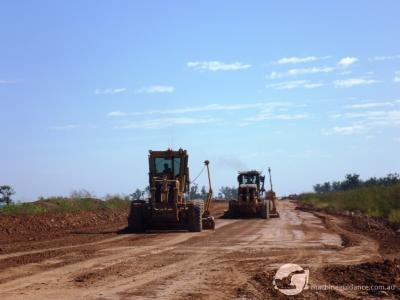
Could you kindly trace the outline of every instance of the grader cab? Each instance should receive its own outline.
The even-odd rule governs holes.
[[[150,198],[146,200],[140,200],[132,201],[128,218],[128,229],[133,232],[143,232],[147,229],[184,229],[193,232],[199,232],[203,229],[214,229],[215,225],[214,220],[210,215],[209,208],[212,196],[211,182],[209,176],[209,194],[207,200],[188,200],[186,196],[190,189],[190,184],[188,162],[188,155],[186,150],[180,149],[177,152],[169,149],[165,151],[149,151],[149,176]],[[209,162],[205,160],[205,164],[209,175]]]
[[[238,175],[238,195],[237,199],[231,200],[229,202],[228,216],[232,218],[248,216],[253,217],[259,216],[264,219],[267,219],[273,217],[279,217],[279,214],[276,209],[276,196],[274,191],[273,193],[270,169],[269,169],[271,189],[266,193],[264,186],[265,180],[265,176],[262,176],[261,172],[253,170],[251,171],[241,171]]]

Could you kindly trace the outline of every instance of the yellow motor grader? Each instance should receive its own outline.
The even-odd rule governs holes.
[[[209,188],[208,196],[206,200],[188,200],[186,196],[190,190],[190,184],[187,151],[182,149],[175,151],[169,149],[165,151],[149,151],[149,176],[150,198],[146,200],[136,200],[131,202],[130,211],[128,218],[128,229],[133,232],[144,232],[148,229],[184,229],[193,232],[200,232],[204,229],[215,229],[215,224],[214,219],[210,214],[209,210],[212,197],[212,192],[209,165],[209,160],[204,162],[208,174]]]
[[[272,187],[271,171],[269,167],[268,169],[270,180],[270,190],[266,192],[264,186],[265,178],[261,172],[253,170],[249,171],[240,171],[238,175],[238,195],[237,199],[231,200],[229,202],[229,209],[227,213],[228,217],[232,218],[249,216],[252,217],[258,216],[264,219],[279,217],[279,214],[276,209],[276,195]]]

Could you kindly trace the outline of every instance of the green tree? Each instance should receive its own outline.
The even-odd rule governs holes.
[[[362,182],[359,177],[361,176],[357,174],[352,173],[354,174],[347,174],[345,177],[345,181],[343,181],[341,185],[343,190],[348,190],[357,188],[361,186],[362,184]]]
[[[0,194],[3,196],[0,198],[0,202],[4,202],[8,205],[12,202],[11,197],[15,193],[14,189],[11,186],[5,185],[1,186],[0,187]]]
[[[140,190],[138,187],[133,193],[129,194],[129,197],[133,200],[138,200],[142,199],[144,194],[145,194],[145,191]]]
[[[149,184],[147,187],[146,185],[145,191],[146,197],[150,197],[151,195],[150,188]]]
[[[400,178],[399,174],[395,173],[390,173],[385,177],[380,179],[380,183],[383,185],[387,186],[392,185],[399,183],[400,183]]]
[[[331,183],[329,182],[325,182],[323,185],[323,192],[330,192],[331,190]]]
[[[83,189],[79,189],[81,190],[73,190],[70,194],[70,198],[77,199],[91,198],[95,198],[95,195],[87,190]]]
[[[323,189],[321,184],[317,184],[313,186],[314,191],[317,193],[322,193],[322,189]]]
[[[225,186],[226,187],[221,187],[219,190],[219,194],[225,199],[233,199],[237,198],[237,189],[235,187],[231,187]]]
[[[204,199],[207,197],[207,193],[206,188],[205,186],[202,186],[201,191],[201,198]]]
[[[198,185],[196,184],[192,184],[190,188],[189,196],[191,200],[192,199],[201,198],[201,194],[199,193],[198,192]]]
[[[334,181],[333,183],[332,181],[331,187],[332,191],[340,191],[341,189],[341,182],[339,181]]]
[[[367,186],[375,186],[379,184],[379,180],[375,177],[372,177],[370,178],[364,182],[364,185]]]

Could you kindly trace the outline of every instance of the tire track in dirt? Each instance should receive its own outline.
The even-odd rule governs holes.
[[[75,274],[74,269],[82,270],[96,270],[96,266],[102,266],[102,268],[112,267],[115,263],[119,263],[123,261],[130,262],[130,258],[135,257],[142,259],[149,255],[159,255],[159,253],[172,250],[174,245],[181,243],[195,235],[206,235],[211,233],[206,231],[199,234],[183,232],[169,232],[153,233],[138,235],[132,234],[124,235],[119,238],[108,239],[100,242],[92,243],[89,246],[85,245],[78,249],[91,249],[96,250],[96,256],[92,255],[91,257],[79,260],[78,265],[76,260],[67,257],[67,261],[62,267],[58,267],[54,270],[47,271],[43,272],[43,268],[48,262],[42,260],[39,269],[37,264],[28,264],[13,270],[6,275],[11,279],[16,279],[12,277],[23,277],[12,281],[9,286],[7,283],[1,285],[2,291],[6,291],[10,286],[11,290],[15,286],[22,285],[23,288],[33,284],[35,286],[40,282],[47,281],[52,282],[55,275],[60,273]],[[218,225],[218,228],[229,224],[236,221],[226,220]],[[62,253],[70,250],[69,247],[64,247]],[[97,249],[92,246],[103,246]],[[47,253],[46,250],[39,254]],[[76,275],[72,275],[68,277],[73,277]],[[63,259],[62,255],[59,259]],[[22,276],[25,274],[30,276]],[[66,264],[73,263],[70,265]]]
[[[140,235],[130,234],[80,246],[84,249],[95,251],[78,261],[61,255],[32,264],[28,264],[7,269],[11,273],[18,273],[20,277],[0,284],[0,295],[2,299],[41,299],[46,298],[69,299],[133,299],[137,298],[178,299],[231,299],[235,298],[268,299],[272,297],[283,299],[281,294],[272,288],[272,278],[277,268],[283,264],[293,262],[310,269],[310,283],[315,284],[324,284],[325,280],[320,270],[324,266],[345,261],[351,264],[362,262],[377,258],[377,243],[372,240],[364,240],[362,236],[350,233],[341,227],[340,222],[334,218],[325,221],[311,213],[295,210],[295,205],[287,201],[277,203],[282,218],[276,219],[217,220],[217,230],[198,233],[178,232],[154,232]],[[307,290],[302,293],[303,299],[329,299],[334,296],[348,297],[353,295],[337,291],[324,292]],[[68,246],[61,249],[73,256],[79,256],[78,248]],[[341,236],[346,236],[349,242],[344,245]],[[68,265],[56,265],[65,258]]]

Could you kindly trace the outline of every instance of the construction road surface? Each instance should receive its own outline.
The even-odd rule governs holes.
[[[309,282],[311,286],[326,284],[324,267],[332,265],[352,265],[381,259],[377,242],[372,239],[346,230],[341,225],[341,220],[329,215],[317,215],[296,209],[296,203],[287,200],[278,202],[279,218],[267,219],[217,219],[215,231],[204,231],[200,233],[178,232],[149,232],[145,234],[119,234],[112,230],[100,233],[81,233],[52,241],[32,243],[31,248],[0,254],[0,299],[186,299],[261,299],[280,298],[285,299],[285,295],[273,288],[272,279],[278,268],[283,264],[294,263],[309,271]],[[304,290],[301,294],[302,299],[315,299],[352,298],[358,295],[356,291],[337,288],[329,291]]]

